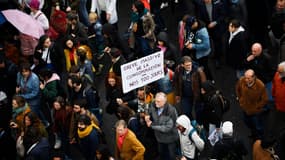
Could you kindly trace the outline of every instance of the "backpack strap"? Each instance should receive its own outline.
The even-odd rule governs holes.
[[[197,130],[193,127],[190,131],[188,135],[190,140],[193,142],[192,135],[192,134]]]
[[[40,17],[39,16],[43,14],[41,11],[35,18],[36,20]]]

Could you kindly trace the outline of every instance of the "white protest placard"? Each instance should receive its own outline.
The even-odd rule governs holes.
[[[121,66],[121,72],[122,80],[123,92],[126,93],[134,89],[141,87],[157,80],[164,77],[164,70],[163,63],[164,65],[163,58],[163,53],[164,52],[160,51],[144,57],[137,60],[135,60]]]

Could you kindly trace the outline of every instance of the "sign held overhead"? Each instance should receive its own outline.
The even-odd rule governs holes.
[[[121,66],[121,74],[122,78],[123,92],[126,93],[132,90],[146,85],[159,79],[164,77],[164,71],[163,60],[164,60],[162,51],[160,51],[130,62],[125,64]]]

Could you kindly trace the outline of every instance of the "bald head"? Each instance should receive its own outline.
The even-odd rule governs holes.
[[[250,87],[254,85],[252,84],[254,84],[256,79],[254,71],[251,69],[247,69],[249,70],[246,70],[244,75],[247,86]]]
[[[254,56],[257,57],[262,53],[262,45],[259,43],[254,43],[251,48],[251,51]]]

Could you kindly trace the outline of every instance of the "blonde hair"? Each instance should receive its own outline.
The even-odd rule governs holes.
[[[98,16],[95,12],[91,12],[90,14],[89,12],[89,21],[95,22],[98,18]]]

